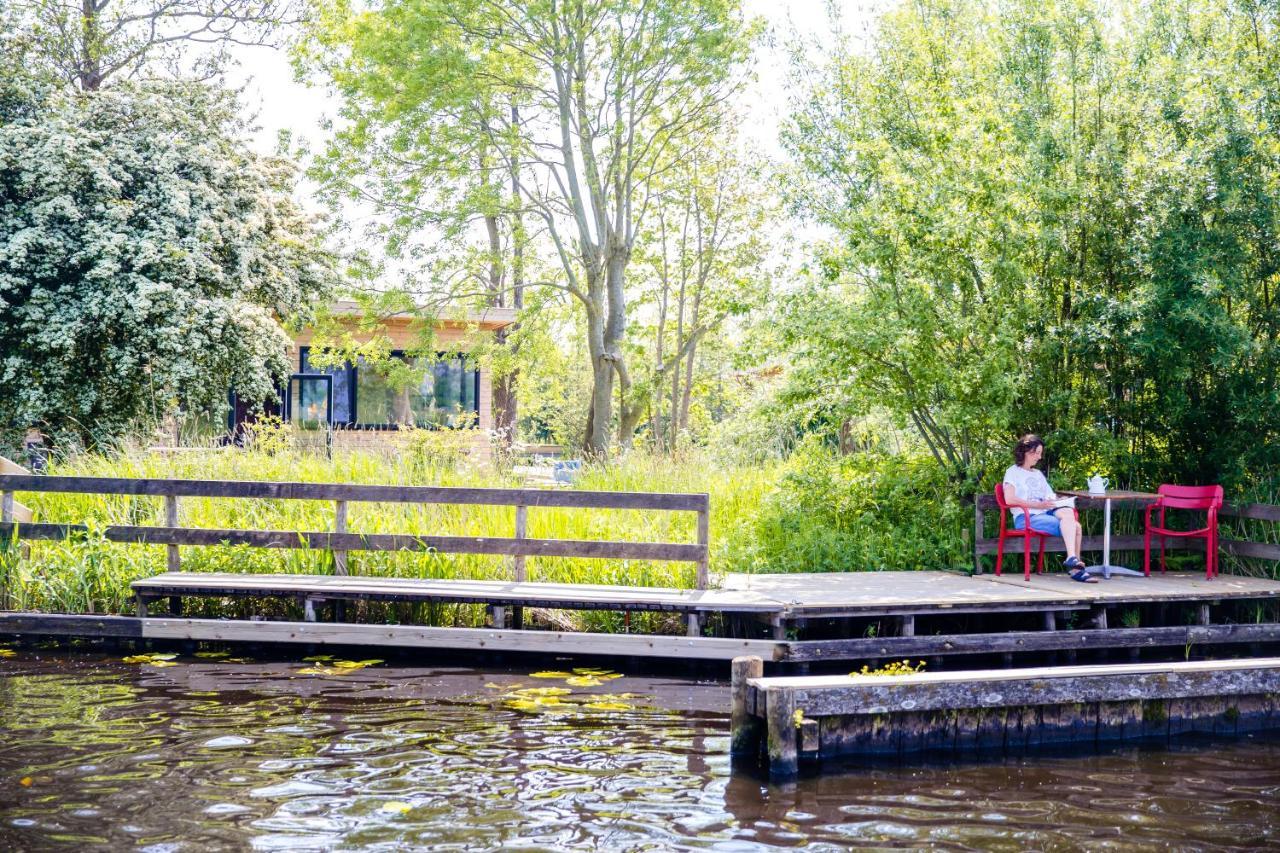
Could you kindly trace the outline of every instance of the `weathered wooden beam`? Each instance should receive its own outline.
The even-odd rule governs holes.
[[[347,524],[348,502],[344,500],[337,500],[335,504],[335,518],[334,533],[343,534],[347,532]],[[348,572],[347,554],[346,550],[334,550],[333,554],[334,562],[334,574],[338,576],[346,576]]]
[[[769,692],[791,692],[795,707],[803,708],[806,716],[850,715],[971,708],[1074,704],[1176,697],[1197,697],[1271,693],[1280,690],[1280,658],[1094,666],[1048,667],[1016,670],[986,670],[957,673],[931,673],[886,677],[829,676],[755,679],[750,683]]]
[[[144,619],[126,616],[77,616],[58,614],[0,612],[0,634],[43,634],[67,636],[230,642],[348,645],[575,655],[627,655],[636,657],[726,661],[743,655],[777,661],[777,648],[773,641],[648,635],[506,630],[314,622],[291,622],[155,617]]]
[[[599,540],[555,540],[397,534],[336,533],[327,531],[278,531],[113,525],[102,529],[102,536],[110,541],[135,544],[204,546],[231,545],[284,549],[310,549],[340,551],[415,551],[523,556],[544,556],[654,560],[697,562],[705,551],[700,545],[675,543],[619,542]],[[88,533],[86,525],[48,523],[17,525],[0,523],[0,536],[18,535],[21,539],[42,540],[63,540],[76,533]]]
[[[1110,628],[1106,630],[1017,631],[1013,632],[786,642],[783,660],[798,662],[857,660],[872,658],[912,658],[930,656],[1055,651],[1082,649],[1130,648],[1270,642],[1280,642],[1280,623],[1178,626],[1141,628]]]
[[[753,709],[748,704],[748,679],[763,677],[763,660],[757,656],[740,656],[733,659],[731,663],[731,733],[730,750],[731,756],[742,757],[746,756],[753,757],[760,753],[762,727]]]
[[[178,528],[178,497],[170,495],[165,497],[165,525],[170,528]],[[180,556],[178,544],[168,544],[167,549],[166,562],[168,571],[175,572],[180,570]]]
[[[767,751],[769,762],[769,776],[772,781],[787,781],[795,778],[798,773],[797,728],[795,721],[796,704],[794,691],[787,689],[776,690],[765,689]]]
[[[698,510],[696,540],[701,552],[696,565],[696,588],[700,590],[707,589],[709,585],[709,505]]]
[[[647,509],[701,512],[709,506],[709,496],[705,494],[487,488],[204,480],[145,478],[121,478],[0,474],[0,491],[203,497],[210,498],[262,498],[330,501],[342,500],[368,502],[531,506],[540,507],[622,509]]]
[[[63,636],[141,638],[143,620],[128,616],[50,614],[34,612],[0,612],[0,634],[17,634]]]

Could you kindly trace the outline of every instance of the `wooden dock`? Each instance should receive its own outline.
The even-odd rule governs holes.
[[[110,543],[165,548],[168,571],[133,583],[144,639],[235,640],[321,643],[384,642],[392,635],[411,647],[524,651],[572,647],[584,654],[728,659],[743,652],[742,641],[770,661],[801,666],[924,656],[937,663],[956,655],[998,655],[1011,667],[1016,654],[1091,652],[1280,643],[1280,581],[1227,575],[1207,580],[1197,571],[1147,577],[1112,577],[1094,585],[1072,582],[1060,571],[1030,578],[934,571],[723,575],[715,584],[710,576],[709,499],[706,494],[622,493],[564,490],[452,488],[428,486],[34,476],[0,472],[0,540],[59,540],[88,531],[78,520],[23,520],[16,511],[17,492],[122,495],[163,500],[163,525],[110,525],[99,532]],[[349,527],[349,502],[511,506],[513,535],[465,536],[356,532]],[[689,542],[561,540],[529,536],[529,515],[547,508],[693,513]],[[190,497],[333,502],[331,530],[193,529],[180,525],[182,501]],[[691,589],[537,582],[530,574],[529,561],[548,556],[624,560],[682,561],[694,564]],[[359,551],[396,552],[405,555],[459,553],[502,555],[510,560],[508,580],[386,578],[351,574],[348,554]],[[333,574],[317,575],[182,572],[182,547],[221,545],[329,551]],[[684,643],[625,634],[590,635],[580,644],[566,632],[524,629],[525,609],[671,613],[684,622]],[[355,625],[345,618],[351,602],[424,602],[487,607],[489,628]],[[284,599],[300,605],[286,621],[183,619],[183,599]],[[95,622],[61,621],[39,614],[0,614],[1,632],[67,634],[71,624],[88,631]],[[1271,520],[1280,509],[1253,505],[1233,509],[1240,517]],[[156,601],[168,599],[168,612],[162,621],[151,611]],[[1277,547],[1245,542],[1258,556]]]
[[[1202,654],[1208,649],[1280,643],[1280,624],[1222,618],[1233,600],[1251,604],[1280,600],[1280,583],[1263,579],[1223,576],[1207,582],[1198,571],[1149,578],[1119,578],[1088,586],[1047,574],[1027,583],[1018,578],[935,572],[897,572],[727,576],[720,589],[690,590],[524,582],[431,580],[345,576],[269,575],[176,572],[135,581],[135,591],[146,602],[169,598],[171,612],[138,617],[0,613],[0,633],[195,641],[373,645],[449,651],[529,652],[726,661],[749,652],[778,665],[834,664],[926,657],[935,663],[961,656],[1003,656],[1150,649]],[[665,611],[718,624],[739,619],[737,636],[669,636],[634,634],[595,634],[512,628],[499,609],[490,628],[457,628],[322,621],[322,604],[362,600],[453,602],[513,610],[517,607],[584,610]],[[311,620],[279,621],[183,618],[177,601],[185,596],[250,597],[255,595],[300,600]],[[1171,623],[1128,626],[1113,614],[1150,604]],[[948,624],[955,613],[970,617],[943,633],[915,633],[916,625]],[[806,638],[820,617],[826,630],[842,634],[828,639]],[[884,628],[874,636],[859,635],[846,628],[864,622]],[[1034,621],[1036,630],[1011,630],[1009,624]],[[1066,616],[1078,614],[1073,627]]]
[[[1230,735],[1280,728],[1280,658],[1241,660],[924,673],[892,676],[762,677],[762,661],[746,656],[734,661],[731,749],[736,756],[752,759],[766,755],[771,779],[786,780],[796,776],[800,761],[847,757],[906,757],[933,752],[949,756],[1015,753],[1063,743],[1088,747],[1119,740],[1146,738],[1165,739],[1191,733]]]

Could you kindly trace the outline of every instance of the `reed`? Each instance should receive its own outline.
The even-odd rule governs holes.
[[[111,524],[162,525],[164,504],[160,498],[33,493],[21,496],[40,520],[86,523],[90,533],[65,542],[30,542],[27,558],[15,542],[0,546],[0,608],[74,613],[131,613],[131,581],[165,571],[165,548],[111,543],[102,538],[101,530]],[[126,449],[109,455],[84,455],[56,463],[48,473],[63,475],[504,487],[521,487],[524,481],[512,469],[486,461],[440,459],[431,454],[340,452],[331,458],[292,450],[270,453],[229,448],[210,448],[171,454]],[[776,476],[774,468],[731,469],[695,452],[674,459],[635,453],[610,463],[587,466],[574,484],[576,488],[615,491],[709,492],[711,496],[712,572],[733,570],[745,531]],[[579,509],[530,508],[529,536],[541,538],[692,542],[696,537],[693,513]],[[510,537],[514,530],[514,507],[352,503],[347,524],[351,532]],[[278,530],[332,530],[335,508],[331,502],[286,500],[186,498],[181,504],[179,524],[191,527]],[[693,564],[596,559],[530,558],[529,578],[540,581],[690,588],[695,585]],[[351,552],[347,561],[352,574],[414,578],[510,579],[512,567],[506,558],[481,555],[367,552]],[[255,549],[244,547],[183,547],[183,570],[195,571],[332,574],[332,556],[324,551]],[[476,625],[483,623],[483,610],[472,606],[417,606],[411,613],[398,606],[369,604],[359,608],[361,618],[392,621],[412,618],[433,624]],[[588,630],[622,630],[622,616],[614,613],[576,613],[559,617]],[[247,603],[207,600],[193,603],[192,613],[205,616],[244,615]],[[634,614],[631,629],[680,630],[657,614]],[[257,612],[293,616],[292,602],[254,603]]]

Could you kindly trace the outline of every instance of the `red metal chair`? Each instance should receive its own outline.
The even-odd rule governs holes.
[[[1151,537],[1153,533],[1160,537],[1160,571],[1165,572],[1165,537],[1200,538],[1206,539],[1206,580],[1218,575],[1218,543],[1217,514],[1223,503],[1224,492],[1222,486],[1183,486],[1164,484],[1159,487],[1157,500],[1147,506],[1145,516],[1144,553],[1144,574],[1150,576]],[[1166,509],[1207,510],[1207,524],[1204,528],[1182,531],[1168,529],[1166,525]],[[1152,512],[1159,508],[1159,526],[1152,526]]]
[[[1045,542],[1052,536],[1031,529],[1028,515],[1028,522],[1022,530],[1012,529],[1009,526],[1008,512],[1011,506],[1016,506],[1029,513],[1024,502],[1016,501],[1011,504],[1005,500],[1003,482],[995,486],[995,496],[997,504],[1000,509],[999,534],[997,549],[996,575],[1001,576],[1004,545],[1006,538],[1024,538],[1024,580],[1029,581],[1030,575],[1031,539],[1036,536],[1039,540],[1039,553],[1037,565],[1037,573],[1043,573]],[[1078,520],[1078,512],[1073,510]]]

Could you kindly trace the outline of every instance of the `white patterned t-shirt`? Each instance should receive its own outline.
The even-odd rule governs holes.
[[[1006,487],[1012,486],[1018,500],[1025,501],[1038,501],[1055,500],[1057,496],[1050,487],[1044,474],[1038,469],[1026,469],[1016,465],[1009,467],[1005,473],[1003,482]],[[1015,521],[1023,512],[1022,508],[1010,507]],[[1031,510],[1033,517],[1048,510]]]

